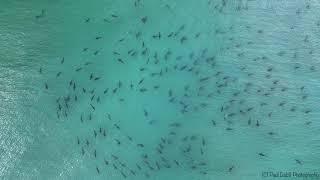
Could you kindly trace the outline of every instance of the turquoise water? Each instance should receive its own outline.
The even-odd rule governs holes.
[[[267,1],[257,0],[245,1],[190,0],[82,1],[18,1],[0,0],[0,7],[0,168],[0,179],[74,179],[187,180],[248,180],[271,179],[320,179],[320,132],[319,128],[320,66],[319,62],[320,2],[315,0]],[[304,173],[302,177],[297,177],[296,173]]]

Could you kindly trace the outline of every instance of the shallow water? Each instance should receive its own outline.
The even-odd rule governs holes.
[[[297,0],[245,1],[188,0],[116,1],[18,1],[0,0],[0,100],[0,179],[99,179],[206,180],[222,179],[226,180],[289,179],[320,179],[319,132],[320,67],[319,60],[320,2],[315,0],[305,1]],[[287,177],[276,177],[280,173],[288,172]],[[296,177],[294,173],[305,173],[303,177]]]

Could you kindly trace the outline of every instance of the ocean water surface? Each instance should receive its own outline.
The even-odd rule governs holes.
[[[0,179],[43,180],[59,179],[158,180],[234,180],[283,179],[320,179],[320,124],[319,120],[320,80],[319,40],[320,24],[320,2],[316,0],[196,0],[126,0],[74,1],[70,0],[38,1],[0,0]]]

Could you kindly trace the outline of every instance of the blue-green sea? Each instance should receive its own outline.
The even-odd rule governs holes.
[[[101,0],[54,0],[0,0],[0,179],[7,180],[169,180],[270,180],[276,179],[297,180],[320,180],[320,15],[320,1],[316,0]]]

